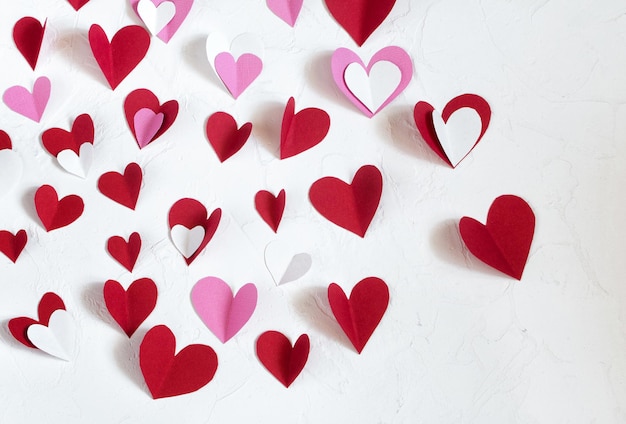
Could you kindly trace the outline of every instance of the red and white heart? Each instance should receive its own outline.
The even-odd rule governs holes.
[[[215,209],[207,219],[208,211],[199,201],[189,198],[183,198],[174,203],[170,210],[168,219],[170,231],[170,236],[174,245],[185,259],[187,265],[190,265],[206,246],[212,238],[216,231],[220,222],[222,213],[220,208]]]
[[[24,167],[22,159],[16,152],[12,150],[12,143],[8,134],[4,131],[0,129],[0,199],[10,192],[18,183],[22,176]]]
[[[82,215],[84,208],[83,200],[78,195],[69,195],[59,200],[56,190],[51,185],[43,185],[36,190],[34,200],[36,212],[47,232],[67,226],[75,221]]]
[[[161,105],[158,98],[149,89],[138,89],[131,92],[126,98],[124,104],[124,110],[127,123],[140,149],[142,149],[165,133],[175,121],[178,114],[179,106],[177,100],[169,100]]]
[[[189,13],[194,2],[193,0],[129,0],[133,9],[142,20],[150,32],[160,38],[163,42],[168,43],[180,27]]]
[[[21,229],[15,235],[8,231],[4,230],[0,230],[0,252],[2,253],[14,263],[16,262],[27,243],[28,238],[27,234],[25,230]]]
[[[293,347],[287,337],[278,331],[266,331],[259,336],[256,345],[256,350],[257,356],[266,369],[287,388],[289,387],[302,371],[308,359],[310,348],[310,342],[307,334],[300,335]]]
[[[277,286],[298,280],[307,274],[312,266],[312,257],[308,252],[297,251],[302,249],[302,244],[298,244],[298,250],[294,251],[294,243],[282,240],[275,240],[268,244],[265,249],[264,254],[265,265]]]
[[[73,122],[71,132],[60,128],[51,128],[45,131],[42,135],[42,142],[44,147],[51,155],[56,157],[57,161],[61,167],[71,174],[84,178],[86,177],[93,162],[94,125],[91,117],[87,114],[81,114]]]
[[[34,71],[39,57],[47,21],[46,19],[43,24],[35,18],[26,16],[17,21],[13,28],[13,39],[17,48]]]
[[[119,282],[113,280],[109,280],[104,284],[103,295],[107,309],[113,318],[128,336],[131,337],[139,327],[152,312],[156,305],[158,295],[158,291],[155,282],[148,278],[142,278],[135,281],[125,290]]]
[[[63,360],[68,361],[73,357],[75,349],[76,333],[76,325],[70,314],[65,309],[58,309],[52,313],[47,325],[38,324],[34,324],[28,327],[27,332],[27,336],[31,343],[38,349],[51,355]]]
[[[324,110],[317,108],[304,108],[295,114],[295,100],[292,96],[288,101],[285,108],[281,125],[280,154],[280,160],[295,156],[305,151],[310,149],[323,141],[330,129],[330,116]]]
[[[13,318],[9,321],[8,326],[10,332],[15,339],[22,344],[30,348],[37,348],[29,339],[27,335],[27,331],[30,326],[34,324],[48,325],[51,315],[56,311],[60,309],[65,310],[65,305],[62,299],[56,294],[52,292],[47,292],[42,297],[38,305],[38,321],[28,317],[21,317]]]
[[[267,0],[267,5],[270,10],[278,17],[292,27],[294,27],[295,24],[303,5],[303,0]]]
[[[237,123],[231,115],[225,112],[216,112],[207,119],[206,128],[206,135],[209,142],[213,148],[222,163],[239,151],[247,141],[252,131],[252,123],[248,122],[238,128]]]
[[[7,89],[3,95],[3,101],[11,110],[32,120],[39,123],[47,106],[51,91],[51,85],[50,81],[47,77],[43,76],[36,79],[34,84],[32,93],[24,87],[20,86],[13,86]]]

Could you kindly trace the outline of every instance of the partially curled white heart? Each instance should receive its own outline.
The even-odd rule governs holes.
[[[68,361],[71,359],[74,353],[76,334],[76,329],[74,321],[69,313],[65,309],[60,309],[53,312],[49,319],[48,326],[37,324],[30,325],[27,330],[27,337],[30,342],[40,350],[63,360]]]
[[[93,144],[86,142],[80,146],[78,156],[73,150],[69,149],[64,150],[58,153],[57,157],[56,157],[59,164],[63,169],[72,174],[84,179],[87,175],[90,168],[93,162]]]
[[[179,224],[172,226],[170,233],[172,241],[174,245],[183,256],[187,259],[194,255],[199,248],[203,241],[206,233],[204,228],[198,225],[191,229]]]
[[[277,286],[298,280],[308,273],[312,266],[312,258],[310,254],[303,252],[294,254],[288,251],[283,243],[277,242],[272,242],[267,245],[265,249],[265,261],[266,267],[270,273],[274,281]]]

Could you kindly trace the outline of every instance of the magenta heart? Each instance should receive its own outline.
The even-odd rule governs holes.
[[[292,27],[294,26],[303,4],[303,0],[267,0],[267,5],[270,10],[277,16],[285,22]]]
[[[36,122],[40,122],[50,96],[51,88],[50,80],[46,77],[39,77],[34,84],[32,93],[22,86],[14,86],[7,89],[3,96],[4,103],[12,110]]]
[[[164,113],[156,113],[152,110],[148,108],[143,108],[138,110],[134,117],[134,125],[137,141],[140,148],[142,148],[149,144],[160,129],[164,120]]]
[[[214,66],[219,77],[235,99],[258,77],[261,72],[263,67],[262,60],[256,55],[249,53],[241,55],[236,61],[230,53],[226,52],[222,52],[216,56]]]
[[[162,28],[157,35],[163,42],[168,43],[180,27],[190,11],[195,0],[151,0],[156,7],[167,1],[172,2],[175,6],[176,13],[170,22]],[[137,12],[138,4],[140,0],[131,0],[131,5],[136,14]]]

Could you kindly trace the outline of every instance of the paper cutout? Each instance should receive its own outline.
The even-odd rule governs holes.
[[[152,35],[156,35],[165,28],[168,23],[173,19],[176,13],[176,7],[172,1],[164,1],[157,6],[150,0],[140,0],[137,4],[137,13]]]
[[[463,94],[449,101],[441,113],[441,119],[435,119],[434,106],[422,101],[416,104],[414,110],[414,119],[417,127],[423,139],[436,154],[449,165],[454,168],[473,150],[483,137],[489,125],[491,117],[491,109],[486,100],[476,94]],[[480,120],[480,130],[475,129],[478,124],[474,119],[476,113]],[[460,114],[461,118],[455,123],[455,117]]]
[[[216,231],[220,222],[222,213],[220,208],[215,209],[207,220],[207,209],[199,201],[189,198],[183,198],[174,203],[170,210],[168,221],[172,240],[176,248],[182,253],[188,266],[190,265],[206,246],[212,238]],[[177,235],[175,240],[172,231],[176,225],[188,230],[198,227],[203,229],[204,235],[193,253],[187,251],[187,247],[182,246],[194,245],[191,242],[198,240],[194,234],[188,243],[189,231],[182,233],[185,237]],[[191,253],[190,257],[184,255]],[[186,252],[184,254],[181,249]]]
[[[72,223],[82,215],[84,208],[83,200],[78,195],[69,195],[59,200],[56,190],[51,185],[43,185],[37,189],[34,199],[36,209],[38,216],[47,232],[66,226]]]
[[[172,241],[175,246],[184,257],[187,258],[191,257],[197,250],[200,246],[205,236],[205,229],[199,225],[189,229],[182,225],[174,225],[171,229],[171,235]]]
[[[138,258],[141,248],[142,240],[141,242],[141,237],[138,232],[133,232],[129,237],[128,243],[122,236],[113,236],[108,239],[107,244],[107,250],[112,257],[125,268],[130,272],[132,272]]]
[[[135,210],[139,195],[143,178],[141,168],[138,164],[133,162],[127,165],[123,174],[113,171],[108,172],[102,175],[98,181],[98,188],[102,194],[114,201],[132,210]]]
[[[27,329],[27,336],[31,343],[38,349],[50,355],[66,361],[70,360],[74,353],[76,330],[75,322],[67,311],[63,309],[58,309],[51,314],[48,325],[36,324],[30,325]]]
[[[255,198],[255,208],[263,220],[269,225],[272,230],[276,233],[282,218],[285,206],[286,198],[285,190],[283,188],[276,197],[268,191],[262,190],[256,193]]]
[[[535,216],[528,203],[521,198],[513,195],[502,195],[495,199],[489,209],[486,226],[473,218],[463,217],[460,221],[459,228],[462,239],[470,252],[480,260],[490,266],[518,280],[522,277],[534,235],[535,221]]]
[[[248,139],[252,130],[252,123],[247,122],[238,129],[236,120],[229,114],[225,112],[216,112],[209,117],[206,124],[206,135],[209,142],[215,151],[220,161],[223,162],[235,154],[241,149]]]
[[[68,0],[68,1],[73,8],[77,11],[90,1],[88,0]]]
[[[32,17],[23,17],[15,23],[13,30],[13,38],[17,48],[33,70],[35,70],[39,55],[45,31],[47,21],[42,25],[40,21]]]
[[[278,331],[266,331],[257,338],[256,349],[257,355],[260,361],[269,372],[286,387],[289,387],[302,371],[308,359],[310,344],[309,338],[307,334],[300,335],[293,347],[287,337]]]
[[[12,143],[8,134],[4,131],[0,129],[0,199],[10,192],[19,182],[23,173],[23,162],[20,156],[12,150]]]
[[[125,117],[131,131],[138,145],[141,149],[161,136],[169,129],[176,119],[179,108],[179,103],[175,100],[171,100],[166,102],[161,105],[158,99],[150,90],[144,89],[138,89],[131,92],[126,98],[124,104]],[[162,122],[157,131],[153,132],[155,125],[152,125],[159,120],[162,115]],[[140,131],[137,127],[137,119],[142,127]],[[146,109],[153,112],[151,116]],[[151,133],[152,137],[148,137]]]
[[[408,85],[412,78],[413,68],[411,59],[407,52],[400,47],[390,46],[378,51],[371,59],[366,67],[357,54],[346,48],[339,48],[333,54],[331,61],[331,68],[334,81],[342,93],[362,112],[370,118],[380,111],[396,98]]]
[[[38,306],[38,321],[28,317],[20,317],[11,319],[8,324],[9,331],[16,340],[25,346],[36,349],[36,347],[29,339],[27,335],[27,331],[30,326],[34,324],[48,325],[51,315],[57,310],[66,310],[63,300],[58,295],[52,292],[47,292],[42,297]]]
[[[216,277],[207,277],[198,281],[194,286],[191,292],[191,301],[194,309],[202,321],[221,342],[225,343],[237,334],[249,320],[255,310],[257,302],[257,287],[252,283],[248,283],[241,287],[235,296],[227,283]]]
[[[185,347],[176,354],[176,340],[174,335],[166,325],[158,325],[149,330],[142,341],[140,347],[139,358],[141,370],[149,390],[154,399],[177,396],[197,391],[209,383],[213,378],[217,369],[218,361],[217,355],[210,346],[199,344],[192,344]]]
[[[103,293],[104,298],[107,309],[112,316],[129,338],[132,336],[139,327],[147,318],[155,308],[158,295],[158,291],[155,282],[148,278],[142,278],[134,281],[126,291],[120,283],[114,280],[109,280],[104,284]]]
[[[396,0],[325,0],[326,5],[330,13],[339,24],[351,37],[360,47],[381,24],[389,14],[394,6]]]
[[[285,159],[299,154],[319,144],[326,136],[330,128],[330,117],[324,110],[316,108],[307,108],[295,113],[295,100],[292,96],[287,102],[282,121],[281,130],[280,153],[280,160]]]
[[[60,166],[68,172],[85,179],[93,161],[94,124],[89,114],[81,114],[74,121],[70,132],[60,128],[52,128],[45,131],[42,135],[42,142],[45,149],[53,156],[55,156]]]
[[[388,306],[389,298],[389,292],[387,284],[381,279],[374,277],[367,277],[355,285],[348,299],[341,287],[333,282],[328,289],[328,297],[332,312],[340,326],[359,354],[360,354],[381,320]]]
[[[90,168],[93,161],[93,145],[89,143],[83,143],[80,148],[79,154],[78,155],[71,150],[64,150],[57,155],[57,160],[60,166],[68,172],[81,178],[85,178]]]
[[[270,273],[274,282],[277,286],[298,280],[310,271],[312,264],[312,259],[310,254],[304,252],[293,254],[289,251],[289,248],[279,241],[275,241],[268,244],[265,249],[265,261],[266,267]]]
[[[14,236],[11,232],[4,230],[0,230],[0,252],[2,253],[14,263],[16,262],[27,243],[28,238],[27,234],[25,230],[21,229]]]
[[[170,3],[174,5],[175,13],[172,18],[163,25],[166,17],[159,17],[155,26],[155,29],[159,29],[157,35],[163,42],[168,43],[178,30],[191,10],[194,2],[193,0],[151,0],[150,2],[159,9],[158,14],[165,13],[160,11],[163,4]],[[144,2],[146,0],[130,0],[131,5],[136,14],[143,20],[147,27],[150,26],[143,17],[145,13],[140,13],[139,4]],[[153,34],[157,31],[151,31]]]
[[[289,26],[294,27],[300,12],[303,5],[303,0],[267,0],[266,2],[269,9],[278,17],[289,25]]]
[[[381,198],[383,182],[381,172],[374,165],[365,165],[358,169],[350,185],[335,177],[325,177],[314,182],[309,191],[309,199],[316,210],[328,220],[341,227],[358,235],[363,238],[376,212]]]
[[[41,76],[34,83],[32,93],[22,86],[14,86],[9,88],[4,92],[3,99],[4,103],[13,111],[39,123],[43,115],[49,99],[51,90],[51,84],[49,78]]]
[[[8,133],[3,130],[0,129],[0,151],[5,150],[11,150],[13,146],[12,147],[12,142],[10,137]]]
[[[112,90],[116,88],[144,58],[150,45],[150,36],[144,28],[136,25],[132,25],[121,28],[113,37],[110,42],[104,30],[98,24],[94,24],[90,27],[89,34],[89,41],[93,55]]]

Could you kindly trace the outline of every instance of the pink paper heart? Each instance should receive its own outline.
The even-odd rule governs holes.
[[[168,43],[170,40],[178,30],[189,13],[192,7],[194,0],[151,0],[157,8],[162,3],[169,1],[175,5],[176,12],[172,20],[166,25],[161,30],[157,35],[163,42]],[[140,0],[131,0],[131,5],[136,14],[138,14],[137,10],[138,4]]]
[[[303,4],[303,0],[267,0],[267,5],[270,10],[277,16],[285,22],[293,28],[298,17],[301,10]]]
[[[137,141],[140,148],[142,148],[149,144],[160,129],[164,120],[164,113],[156,113],[148,108],[143,108],[138,110],[134,117],[134,125]]]
[[[198,281],[193,288],[191,294],[192,304],[196,312],[204,323],[223,344],[234,336],[245,324],[254,312],[257,302],[257,290],[255,285],[251,283],[242,286],[234,297],[231,289],[227,283],[216,277],[207,277]]]
[[[214,65],[217,73],[220,78],[235,99],[256,79],[261,72],[263,67],[262,60],[257,56],[251,53],[242,54],[236,61],[229,52],[222,52],[216,56]]]
[[[3,96],[4,103],[12,110],[36,122],[40,122],[50,96],[51,88],[50,80],[46,77],[39,77],[34,84],[32,93],[22,86],[14,86],[7,89]]]

